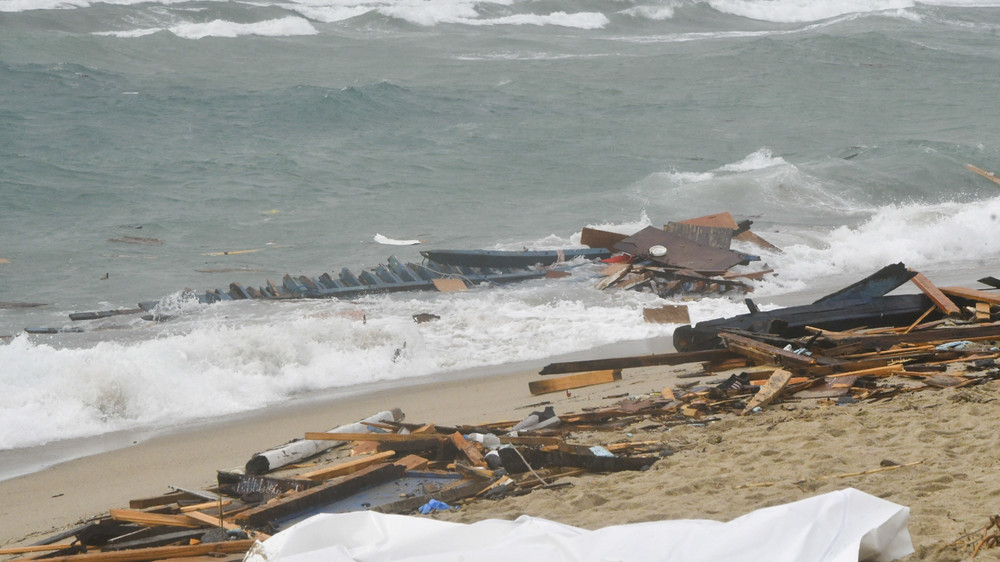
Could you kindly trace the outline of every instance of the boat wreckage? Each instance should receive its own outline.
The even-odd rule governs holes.
[[[760,257],[730,249],[732,240],[740,240],[776,253],[781,250],[749,231],[751,221],[736,222],[729,212],[666,224],[662,229],[650,226],[632,235],[582,228],[581,244],[587,247],[547,250],[422,250],[423,263],[405,263],[391,255],[385,264],[356,273],[345,267],[336,275],[325,273],[317,277],[284,275],[279,284],[269,279],[259,288],[234,282],[224,289],[214,289],[199,293],[185,289],[185,295],[203,304],[248,299],[271,300],[339,298],[350,299],[368,295],[406,291],[459,291],[483,284],[496,285],[568,275],[563,269],[597,261],[609,263],[596,285],[600,289],[627,289],[653,292],[662,297],[749,292],[753,289],[745,280],[758,279],[772,272],[765,267],[749,272],[733,272],[732,268],[760,261]],[[73,313],[68,316],[73,321],[92,320],[120,315],[147,313],[150,320],[166,319],[160,312],[160,300],[138,303],[138,308]],[[50,333],[81,330],[62,328],[27,328],[28,333]]]

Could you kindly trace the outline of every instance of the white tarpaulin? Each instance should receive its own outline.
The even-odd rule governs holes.
[[[914,552],[907,529],[909,509],[853,489],[845,489],[792,503],[761,509],[725,523],[707,520],[659,521],[613,526],[591,531],[525,515],[513,521],[487,520],[469,524],[438,521],[431,518],[381,514],[369,511],[318,515],[303,521],[254,546],[245,558],[245,562],[450,561],[505,561],[584,562],[630,560],[638,561],[705,562],[735,561],[844,562],[895,560]]]

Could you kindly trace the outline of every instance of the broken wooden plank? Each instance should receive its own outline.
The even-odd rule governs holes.
[[[972,171],[989,180],[999,185],[1000,185],[1000,178],[997,178],[994,173],[978,167],[971,164],[966,164],[965,166],[968,170]]]
[[[614,370],[593,371],[564,376],[559,378],[536,381],[529,382],[529,390],[532,395],[536,395],[589,386],[603,384],[621,380],[621,369],[612,369]]]
[[[134,523],[145,526],[165,526],[188,527],[201,527],[202,523],[194,520],[185,515],[173,515],[152,513],[129,509],[111,509],[109,512],[111,518],[117,521],[122,521]]]
[[[237,514],[234,518],[239,523],[254,527],[264,526],[268,521],[292,515],[310,508],[329,503],[348,497],[367,487],[391,481],[400,478],[405,472],[404,467],[393,464],[384,464],[371,466],[337,480],[330,481],[305,491],[274,500],[264,505]]]
[[[776,400],[788,385],[793,375],[789,371],[781,369],[776,369],[768,379],[768,380],[748,402],[741,415],[745,415],[751,412],[756,408],[762,408]]]
[[[652,323],[672,323],[687,324],[691,322],[687,305],[665,305],[658,308],[644,308],[643,313],[644,321]]]
[[[960,287],[940,287],[941,292],[951,297],[957,297],[976,302],[983,302],[992,305],[1000,305],[1000,294],[975,289]]]
[[[711,349],[711,350],[687,352],[678,352],[614,358],[553,363],[547,365],[539,371],[540,375],[564,374],[577,372],[657,366],[671,366],[708,361],[720,361],[739,357],[738,355],[725,349]]]
[[[348,475],[367,467],[395,456],[396,452],[390,450],[360,458],[355,458],[345,462],[330,466],[325,467],[297,475],[298,478],[314,480],[328,480],[336,477]]]
[[[142,562],[178,558],[186,558],[216,554],[233,554],[246,552],[253,546],[256,541],[252,539],[237,540],[182,546],[167,546],[141,549],[110,552],[101,552],[46,558],[48,562]]]
[[[911,280],[944,314],[951,316],[957,316],[961,314],[960,308],[953,302],[925,276],[917,271]]]

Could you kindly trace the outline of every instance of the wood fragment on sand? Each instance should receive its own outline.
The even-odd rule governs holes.
[[[529,390],[532,395],[536,395],[589,386],[603,384],[616,381],[621,380],[621,369],[595,371],[575,374],[557,378],[529,382]]]

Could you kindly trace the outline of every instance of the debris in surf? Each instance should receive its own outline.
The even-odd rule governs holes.
[[[107,241],[113,243],[144,245],[163,245],[165,241],[155,238],[131,236],[123,236],[121,237],[108,239]]]

